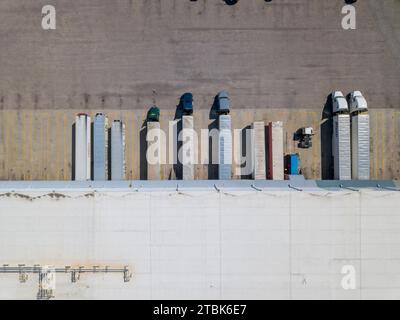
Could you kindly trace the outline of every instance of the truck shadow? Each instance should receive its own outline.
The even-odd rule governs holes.
[[[75,166],[76,168],[75,160],[75,156],[76,142],[75,137],[76,129],[76,125],[77,124],[73,123],[71,133],[72,133],[71,142],[72,140],[71,147],[71,180],[75,180]]]
[[[321,154],[321,176],[322,180],[333,180],[333,166],[332,143],[332,135],[333,131],[332,124],[333,126],[332,115],[332,95],[330,94],[327,98],[326,102],[323,108],[321,119],[320,132]]]
[[[179,136],[182,130],[182,124],[183,108],[182,104],[183,94],[180,98],[175,110],[174,122],[175,120],[176,122],[176,133],[175,137],[176,141],[176,148],[173,149],[176,154],[175,153],[173,157],[174,159],[173,169],[170,175],[170,179],[182,180],[183,178],[183,166],[179,158],[179,150],[181,150],[183,142],[179,140]]]
[[[140,180],[147,180],[148,176],[147,167],[147,158],[146,160],[147,152],[147,143],[146,139],[147,135],[147,123],[146,119],[144,119],[142,125],[140,129]]]
[[[242,129],[241,132],[241,144],[240,159],[241,174],[240,179],[245,180],[251,180],[252,178],[252,172],[251,168],[253,163],[249,163],[252,161],[251,156],[251,142],[249,138],[251,134],[250,133],[251,128],[252,130],[252,125],[248,125]],[[244,159],[244,162],[242,162],[242,159]]]
[[[208,161],[209,159],[208,168],[208,180],[216,180],[219,178],[218,169],[219,168],[218,163],[218,132],[219,126],[217,110],[218,104],[218,98],[217,94],[214,98],[212,105],[210,109],[209,116],[210,123],[208,126],[208,133],[209,131],[208,140]]]

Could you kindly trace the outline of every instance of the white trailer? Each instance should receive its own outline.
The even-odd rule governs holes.
[[[274,180],[284,180],[284,163],[283,130],[283,124],[280,120],[275,122],[270,122],[268,129],[268,164],[268,178]]]
[[[350,118],[348,104],[342,93],[339,91],[332,93],[333,119],[332,151],[334,170],[334,180],[351,180],[351,157],[350,124]]]
[[[114,120],[112,124],[111,131],[111,180],[125,180],[126,176],[125,149],[125,126],[122,121],[118,120]]]
[[[99,180],[101,181],[108,180],[108,119],[106,115],[101,113],[97,113],[94,120],[93,127],[93,180]]]
[[[184,115],[182,118],[182,147],[179,153],[181,155],[182,171],[182,180],[194,180],[194,168],[195,156],[194,133],[194,125],[193,116],[188,115]]]
[[[160,167],[161,169],[161,156],[162,152],[160,123],[155,121],[147,121],[147,132],[146,136],[147,146],[147,151],[146,155],[147,163],[147,180],[161,180]]]
[[[264,121],[257,121],[252,124],[251,145],[251,153],[252,173],[253,179],[258,180],[266,180],[266,164],[265,141],[265,126]]]
[[[349,101],[351,117],[351,137],[352,159],[352,178],[356,180],[370,180],[370,124],[368,110],[368,106],[366,100],[363,96],[360,91],[355,91],[351,93]]]
[[[76,117],[75,126],[75,180],[82,181],[91,180],[91,119],[87,114],[83,113],[79,113]]]
[[[218,164],[218,178],[221,180],[231,180],[232,164],[232,144],[231,121],[231,115],[219,115],[219,128],[218,155],[219,159]]]

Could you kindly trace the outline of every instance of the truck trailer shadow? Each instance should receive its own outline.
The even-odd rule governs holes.
[[[321,148],[321,176],[322,180],[333,180],[333,166],[332,143],[332,134],[333,130],[332,125],[333,125],[332,116],[332,95],[330,94],[327,98],[326,102],[323,108],[321,120],[320,130]]]
[[[176,149],[173,151],[177,153],[173,155],[175,160],[173,166],[169,179],[172,180],[176,179],[177,180],[182,180],[183,178],[183,166],[179,158],[179,154],[178,150],[181,150],[183,142],[179,139],[179,135],[181,134],[182,128],[182,118],[184,114],[183,111],[183,106],[182,104],[183,94],[180,98],[175,110],[174,121],[176,121],[176,133],[175,137],[176,141]]]
[[[75,156],[76,142],[75,137],[76,127],[75,122],[72,126],[72,130],[71,131],[72,135],[71,140],[72,141],[71,146],[71,180],[75,180]]]
[[[208,157],[209,161],[208,166],[208,180],[217,180],[219,175],[218,172],[219,167],[218,164],[218,145],[219,141],[218,136],[219,123],[218,119],[217,108],[218,104],[217,95],[216,95],[211,106],[209,113],[209,120],[211,121],[208,127],[209,136],[208,139]]]
[[[146,157],[147,153],[147,139],[146,141],[147,133],[147,122],[148,121],[144,120],[140,129],[140,180],[147,180],[148,176],[147,165],[147,161]]]
[[[252,168],[251,170],[252,165],[251,160],[252,162],[251,155],[251,142],[250,138],[251,134],[250,134],[252,127],[251,125],[248,125],[242,129],[241,132],[241,141],[240,160],[241,174],[240,179],[244,180],[248,180],[252,179]]]

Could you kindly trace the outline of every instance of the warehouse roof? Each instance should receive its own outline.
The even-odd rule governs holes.
[[[337,190],[349,190],[356,191],[367,188],[371,189],[400,191],[400,184],[390,180],[382,181],[333,181],[327,181],[306,180],[301,176],[292,176],[290,180],[279,181],[267,180],[195,180],[191,181],[175,180],[151,181],[136,180],[116,181],[0,181],[0,190],[11,192],[15,190],[68,190],[72,191],[85,190],[104,190],[117,191],[121,190],[144,191],[157,191],[164,190],[169,191],[174,190],[178,191],[189,190],[207,191],[206,190],[224,191],[224,189],[235,190],[245,190],[247,189],[256,191],[271,190],[283,190],[308,191],[325,189],[334,191]]]

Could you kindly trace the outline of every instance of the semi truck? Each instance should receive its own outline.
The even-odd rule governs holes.
[[[346,99],[341,91],[336,91],[332,93],[333,131],[332,140],[332,148],[334,179],[337,180],[351,180],[351,153],[350,130],[350,117],[348,104]]]
[[[76,116],[75,125],[75,165],[74,163],[75,170],[74,172],[75,176],[75,180],[80,181],[85,181],[91,179],[91,119],[89,115],[85,113],[80,113]]]
[[[218,164],[218,178],[221,180],[231,180],[232,164],[232,145],[231,122],[231,115],[221,114],[219,117],[219,128],[218,155],[219,159]]]
[[[255,180],[266,180],[266,169],[265,134],[265,125],[264,121],[256,121],[252,123],[251,138],[251,152],[252,174],[252,178]]]
[[[93,166],[93,180],[97,180],[101,181],[108,180],[108,142],[108,119],[106,115],[102,113],[97,113],[95,116],[93,126],[93,160],[92,158]]]
[[[367,101],[366,100],[360,91],[354,91],[349,96],[348,100],[350,108],[351,120],[351,138],[352,160],[352,178],[355,180],[370,180],[370,126]]]
[[[120,120],[114,120],[111,127],[111,180],[126,180],[126,174],[125,151],[125,124]]]

